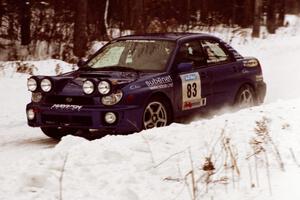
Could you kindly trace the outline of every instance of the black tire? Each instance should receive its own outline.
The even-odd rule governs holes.
[[[144,109],[143,115],[142,122],[143,129],[150,129],[156,127],[163,127],[169,125],[172,121],[172,116],[171,107],[167,101],[161,98],[155,97],[149,100]]]
[[[47,136],[57,140],[60,140],[63,136],[74,134],[78,131],[75,129],[70,129],[64,128],[58,129],[60,128],[45,127],[41,127],[42,132]]]
[[[257,99],[256,94],[253,88],[249,85],[245,85],[241,87],[237,93],[236,97],[235,98],[234,106],[239,109],[250,107],[257,105]]]

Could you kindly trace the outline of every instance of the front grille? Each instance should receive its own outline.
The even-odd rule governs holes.
[[[89,97],[70,96],[69,96],[46,96],[45,99],[45,103],[50,104],[61,104],[84,105],[94,105],[94,103],[93,98]]]
[[[91,126],[92,124],[92,118],[89,116],[72,116],[60,115],[46,114],[42,114],[41,117],[42,123],[49,125],[65,125],[82,126]]]

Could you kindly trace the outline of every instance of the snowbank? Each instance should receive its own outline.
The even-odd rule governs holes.
[[[300,111],[300,99],[296,99],[244,110],[235,113],[216,116],[212,119],[193,122],[189,125],[174,124],[169,127],[147,131],[127,136],[107,136],[99,140],[89,141],[71,136],[64,137],[62,141],[53,149],[49,149],[42,152],[32,152],[33,160],[26,158],[17,160],[9,167],[10,175],[1,173],[4,167],[0,167],[0,178],[1,182],[0,199],[58,199],[61,195],[63,199],[125,199],[131,200],[174,199],[192,199],[193,193],[193,188],[198,199],[253,199],[270,199],[274,200],[291,199],[300,199],[300,194],[297,183],[300,177],[300,151],[299,147],[300,137],[299,115]],[[206,162],[208,157],[212,163]]]

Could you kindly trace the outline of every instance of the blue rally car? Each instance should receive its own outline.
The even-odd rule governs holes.
[[[263,102],[266,92],[266,84],[264,83],[260,63],[256,58],[242,56],[230,46],[218,38],[205,34],[179,33],[168,33],[164,34],[155,34],[128,36],[118,38],[110,42],[93,55],[87,62],[79,62],[79,70],[57,76],[33,76],[28,79],[28,90],[32,92],[32,101],[27,106],[26,111],[29,126],[40,127],[47,136],[58,139],[66,135],[81,132],[88,134],[95,132],[102,134],[119,134],[139,131],[156,127],[162,127],[167,125],[179,118],[224,106],[233,105],[239,107],[257,105]]]

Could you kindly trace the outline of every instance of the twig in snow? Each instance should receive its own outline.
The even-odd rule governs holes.
[[[300,166],[300,165],[297,159],[296,158],[296,157],[292,148],[289,148],[289,150],[291,154],[294,161],[299,168]]]
[[[190,190],[189,189],[189,185],[187,181],[186,176],[184,178],[184,183],[190,196],[190,199],[192,199],[192,195]],[[182,173],[179,166],[178,162],[177,161],[177,166],[179,175],[182,177],[183,177],[182,174]],[[179,192],[178,197],[180,194]]]
[[[257,186],[258,188],[260,184],[259,183],[259,179],[258,168],[258,164],[257,157],[255,154],[255,166],[256,180]]]
[[[259,146],[263,149],[266,149],[261,145],[269,143],[272,145],[273,149],[273,153],[274,153],[277,160],[282,171],[284,171],[284,164],[282,160],[281,155],[277,146],[270,135],[267,122],[268,124],[269,119],[265,117],[263,117],[263,119],[259,121],[256,121],[256,126],[254,130],[258,138],[257,139],[255,138],[252,140],[258,141],[261,143],[253,146]],[[257,152],[257,154],[259,153],[261,152]]]
[[[248,162],[249,175],[250,179],[250,187],[253,188],[255,187],[255,183],[254,185],[253,180],[252,169],[250,163]]]
[[[197,190],[195,179],[194,169],[192,156],[191,155],[191,151],[189,147],[189,155],[191,167],[192,170],[191,170],[192,186],[192,190],[193,198],[191,199],[196,200],[196,196]]]
[[[156,165],[152,168],[157,168],[164,163],[173,157],[177,155],[185,152],[186,150],[187,149],[180,151],[173,154],[168,157],[160,162]]]
[[[225,137],[224,137],[223,141],[223,145],[225,150],[226,151],[228,152],[230,157],[233,170],[235,170],[238,176],[240,176],[240,171],[238,167],[236,158],[235,157],[232,149],[232,145],[230,143],[230,139]]]
[[[266,151],[264,151],[266,163],[266,169],[268,181],[270,195],[272,196],[272,190],[271,181],[270,174],[269,163],[268,156]]]
[[[66,153],[63,164],[61,169],[61,173],[59,179],[59,200],[63,200],[63,180],[64,176],[65,168],[67,161],[69,153],[67,151],[67,155]]]
[[[155,162],[153,154],[149,141],[148,142],[147,137],[146,139],[142,133],[140,134],[147,145],[149,149],[150,153],[151,160],[154,165],[155,165]]]

